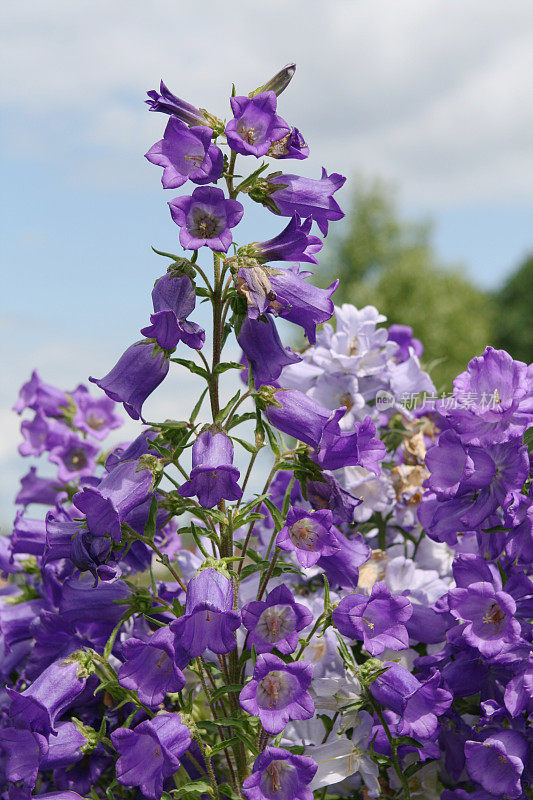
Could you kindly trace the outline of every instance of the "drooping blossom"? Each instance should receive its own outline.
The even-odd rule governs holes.
[[[178,493],[183,497],[197,496],[201,505],[206,508],[211,508],[219,503],[223,499],[232,501],[237,500],[242,496],[242,491],[238,485],[239,471],[233,464],[233,446],[231,440],[220,430],[207,428],[197,438],[192,449],[192,468],[189,480],[182,484]]]
[[[345,215],[332,195],[344,185],[346,178],[336,173],[329,175],[323,168],[321,178],[316,180],[292,174],[277,174],[268,176],[266,180],[268,187],[268,195],[274,202],[281,215],[290,217],[296,214],[303,218],[312,218],[317,224],[323,235],[327,235],[329,222],[341,219]]]
[[[189,660],[188,656],[176,651],[174,635],[167,626],[159,629],[145,641],[133,637],[125,641],[122,646],[122,652],[125,660],[118,672],[118,682],[127,689],[137,690],[140,702],[151,707],[161,704],[167,692],[179,692],[185,684],[185,678],[180,668],[186,665]]]
[[[142,407],[145,401],[166,377],[169,367],[168,356],[152,343],[145,340],[131,345],[123,354],[117,363],[107,375],[97,380],[90,376],[89,380],[98,386],[115,402],[122,403],[129,416],[135,419],[142,418]]]
[[[180,768],[180,759],[190,746],[191,738],[188,728],[182,724],[180,715],[173,713],[163,713],[141,723],[132,729],[119,728],[111,733],[111,740],[119,755],[116,765],[116,776],[118,781],[125,786],[139,787],[143,795],[154,800],[160,800],[163,789],[163,782]]]
[[[151,325],[142,329],[140,333],[149,338],[154,338],[159,346],[166,351],[174,350],[180,340],[193,349],[201,349],[205,340],[205,331],[197,324],[189,321],[187,317],[193,312],[196,302],[196,297],[193,283],[187,275],[173,274],[168,272],[156,282],[152,295],[154,313],[150,316]]]
[[[240,613],[233,608],[233,590],[230,580],[212,568],[203,570],[189,582],[187,591],[185,613],[171,624],[171,629],[175,634],[178,645],[193,657],[200,655],[207,649],[218,654],[228,653],[236,647],[234,632],[240,626]]]
[[[246,317],[242,323],[237,339],[243,351],[251,366],[256,387],[273,384],[281,374],[284,367],[289,364],[294,364],[300,360],[300,356],[294,353],[283,345],[273,319],[269,316],[258,319],[253,319]]]

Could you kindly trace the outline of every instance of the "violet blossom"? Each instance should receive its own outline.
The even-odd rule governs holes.
[[[118,671],[118,680],[121,685],[130,690],[137,690],[140,702],[151,707],[156,706],[162,703],[166,694],[170,692],[178,692],[185,686],[185,678],[180,668],[186,666],[190,659],[187,655],[179,657],[175,647],[174,636],[168,626],[159,629],[145,641],[133,637],[125,641],[122,646],[122,651],[125,661]]]
[[[180,340],[188,346],[198,350],[202,348],[205,340],[205,331],[197,324],[189,321],[187,317],[193,312],[196,302],[196,296],[193,283],[188,276],[168,272],[156,282],[152,294],[154,313],[150,316],[151,325],[142,329],[141,333],[148,338],[154,338],[159,347],[166,351],[173,351]]]
[[[276,587],[269,593],[264,601],[253,601],[246,604],[242,610],[242,622],[245,628],[249,631],[248,644],[250,648],[254,646],[257,653],[271,652],[275,647],[279,652],[286,654],[294,652],[298,643],[298,633],[311,624],[313,617],[311,612],[306,606],[296,602],[294,595],[286,585],[281,585]]]
[[[244,211],[243,206],[236,200],[226,199],[222,190],[217,187],[197,187],[190,196],[177,197],[168,203],[172,218],[180,228],[180,243],[184,249],[198,249],[205,246],[216,252],[226,252],[232,242],[231,228],[235,227],[242,218]]]
[[[191,127],[176,117],[171,117],[168,122],[162,139],[152,146],[145,156],[151,163],[163,167],[162,184],[164,188],[179,188],[189,179],[194,183],[201,185],[217,181],[221,176],[223,168],[223,156],[220,148],[211,143],[213,131],[205,125],[195,125]]]
[[[239,471],[233,464],[233,446],[231,440],[221,430],[207,428],[198,437],[194,443],[192,450],[192,468],[189,480],[182,484],[178,491],[182,497],[190,497],[196,494],[201,505],[206,508],[212,508],[223,499],[232,501],[237,500],[242,496],[242,491],[238,485]]]
[[[234,117],[226,126],[226,135],[228,143],[232,150],[242,155],[254,155],[259,158],[267,153],[272,143],[280,140],[289,135],[290,129],[286,122],[276,114],[277,100],[275,92],[267,91],[258,94],[251,98],[243,96],[237,96],[230,98],[230,102]]]
[[[279,747],[267,746],[254,762],[252,774],[244,780],[242,787],[244,796],[249,800],[272,800],[279,797],[285,800],[312,800],[313,794],[309,786],[317,770],[317,764],[311,757],[300,755],[294,755],[289,751]]]
[[[380,655],[385,649],[400,650],[407,648],[409,643],[409,636],[405,624],[412,614],[412,606],[408,599],[402,596],[393,596],[384,582],[377,582],[372,588],[370,597],[355,593],[343,598],[333,612],[333,621],[340,633],[352,639],[362,640],[366,650],[373,656]]]
[[[327,235],[329,222],[341,219],[344,215],[337,202],[333,199],[333,194],[344,185],[346,178],[333,172],[329,177],[324,167],[319,181],[291,174],[274,174],[267,177],[268,197],[272,199],[281,215],[290,217],[296,214],[303,218],[312,218],[317,224],[323,235]]]

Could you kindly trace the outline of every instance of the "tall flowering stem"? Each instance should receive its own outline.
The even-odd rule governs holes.
[[[11,798],[196,800],[307,800],[332,797],[449,800],[525,798],[531,781],[531,716],[533,712],[533,498],[532,483],[533,368],[492,347],[472,360],[448,397],[439,397],[420,361],[424,348],[408,326],[390,326],[374,307],[334,306],[336,283],[318,288],[305,265],[316,264],[330,224],[344,216],[335,196],[346,180],[336,172],[304,177],[278,161],[304,162],[310,151],[302,133],[279,114],[296,67],[291,63],[255,91],[230,97],[228,121],[175,96],[164,83],[147,94],[149,111],[165,115],[162,136],[145,155],[162,173],[163,189],[182,192],[167,203],[181,249],[179,255],[155,250],[170,263],[154,286],[141,333],[105,376],[89,378],[102,392],[95,398],[84,385],[67,392],[44,382],[36,371],[21,389],[14,411],[23,414],[21,456],[48,459],[54,474],[41,474],[34,465],[22,479],[12,534],[0,539],[0,570],[7,581],[0,591],[0,671],[5,684],[0,722],[0,793]],[[170,370],[198,379],[199,394],[187,419],[176,419],[175,400],[165,421],[150,421],[151,394],[161,392]],[[277,236],[242,242],[243,196],[280,218]],[[105,441],[121,424],[120,405],[140,429],[132,442]],[[283,339],[280,320],[301,330],[307,344],[295,351]],[[195,319],[200,301],[211,308],[207,332]]]

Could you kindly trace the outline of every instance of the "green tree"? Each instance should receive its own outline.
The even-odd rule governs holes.
[[[462,271],[439,263],[432,242],[432,227],[430,223],[406,221],[401,218],[390,186],[378,180],[369,181],[358,178],[351,208],[344,223],[344,231],[329,242],[325,251],[324,267],[325,277],[338,277],[342,280],[335,296],[336,303],[349,302],[359,307],[369,304],[375,305],[388,318],[388,322],[410,325],[424,345],[424,364],[431,367],[432,376],[438,390],[449,390],[454,377],[465,368],[468,361],[491,343],[492,303],[489,295],[472,284]]]
[[[496,346],[507,350],[515,358],[529,363],[533,362],[533,254],[530,254],[505,283],[501,290],[495,294],[494,300],[495,310],[495,326],[494,330]]]

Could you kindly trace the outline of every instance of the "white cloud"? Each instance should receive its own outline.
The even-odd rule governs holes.
[[[281,99],[282,112],[298,123],[312,145],[312,171],[323,162],[347,173],[357,168],[390,176],[403,184],[407,200],[435,205],[473,200],[533,201],[533,185],[524,177],[533,165],[530,143],[532,117],[533,69],[533,5],[527,0],[488,4],[482,0],[401,0],[377,0],[373,3],[346,0],[273,0],[267,5],[252,4],[247,0],[213,0],[205,7],[192,0],[160,0],[156,3],[91,0],[4,0],[1,50],[6,80],[2,103],[11,110],[5,134],[10,146],[67,156],[78,180],[94,178],[116,185],[146,181],[141,158],[132,161],[159,135],[162,121],[142,107],[143,92],[163,76],[171,87],[192,101],[224,114],[219,98],[235,79],[242,91],[254,87],[289,59],[300,64],[290,96]],[[77,168],[75,154],[82,152],[81,166]]]

